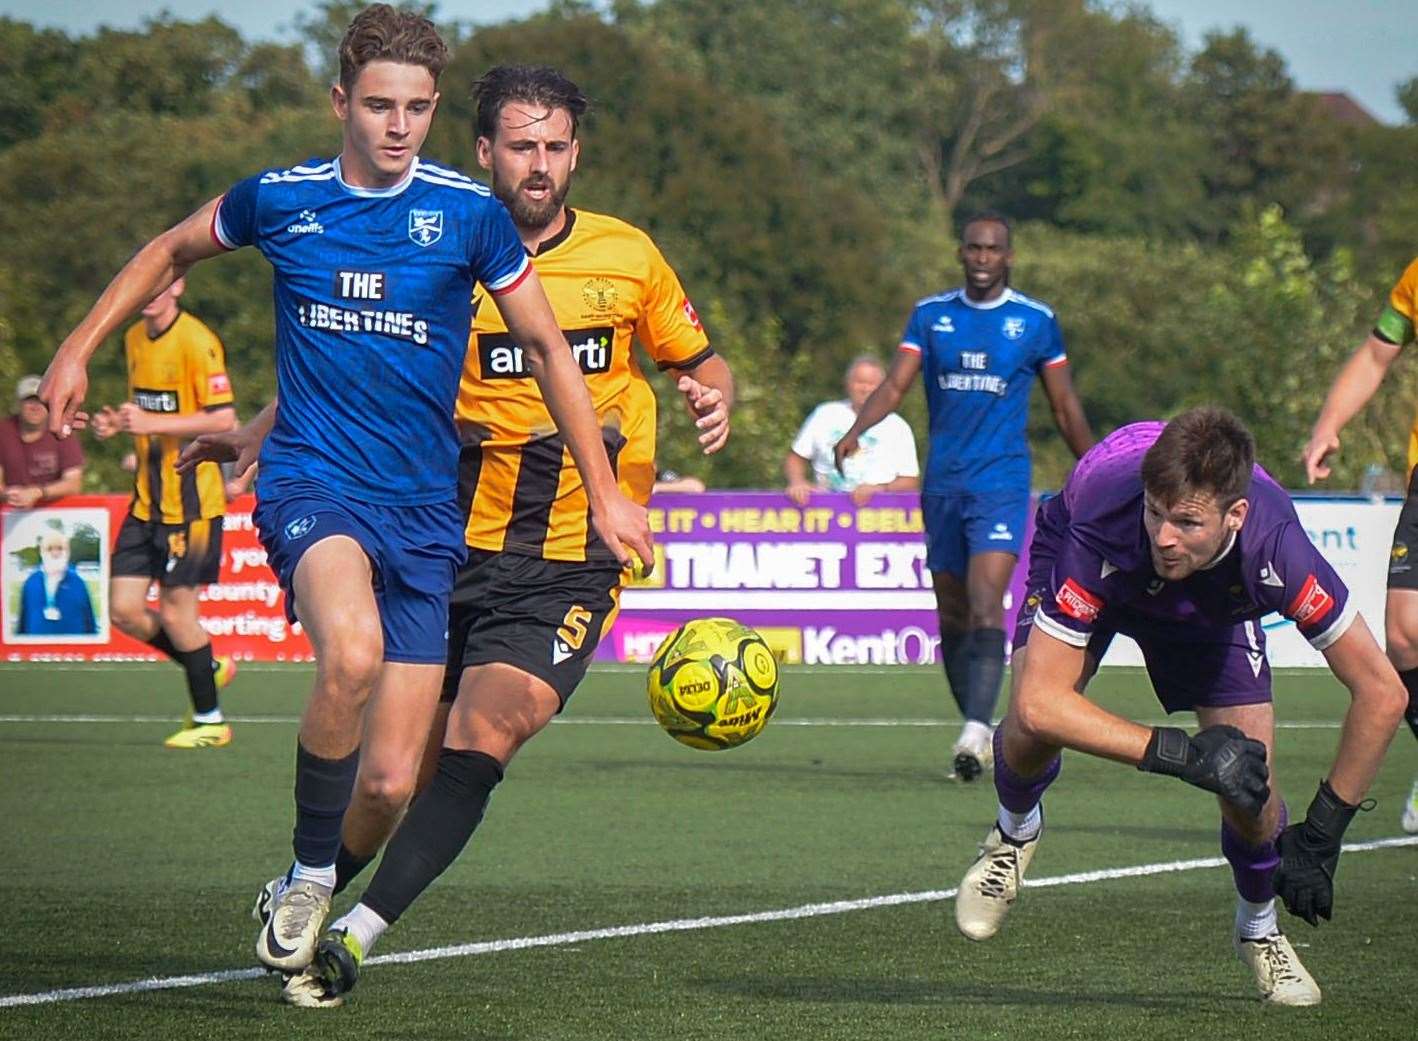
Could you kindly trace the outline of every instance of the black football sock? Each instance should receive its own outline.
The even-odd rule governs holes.
[[[389,843],[379,867],[360,902],[392,925],[419,895],[458,857],[480,822],[491,794],[504,775],[501,765],[495,759],[481,752],[445,749],[440,754],[436,773],[428,788],[417,797]]]
[[[185,652],[175,651],[173,657],[184,669],[194,714],[210,713],[218,709],[218,699],[214,661],[210,642],[194,650]]]
[[[962,715],[966,715],[968,684],[969,651],[970,645],[969,633],[965,631],[951,631],[941,630],[941,651],[945,673],[952,696]]]
[[[358,768],[358,750],[341,759],[325,759],[308,752],[298,741],[295,785],[296,819],[293,838],[294,855],[300,863],[313,868],[327,867],[335,862],[340,845],[341,826],[344,813],[349,804]]]
[[[173,644],[163,628],[159,627],[156,634],[145,642],[156,650],[177,662],[180,653]]]
[[[1004,666],[1005,634],[1003,629],[976,629],[969,635],[968,688],[964,713],[966,719],[990,725],[1001,688]]]
[[[377,857],[377,853],[366,856],[353,853],[341,842],[335,862],[336,878],[333,894],[337,895],[346,889],[363,871]]]
[[[1408,692],[1408,704],[1405,714],[1405,718],[1415,737],[1418,738],[1418,667],[1400,672],[1399,674]]]

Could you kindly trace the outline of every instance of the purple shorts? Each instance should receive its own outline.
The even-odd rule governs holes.
[[[1207,626],[1160,622],[1129,610],[1104,608],[1087,643],[1087,652],[1100,661],[1116,633],[1127,635],[1138,643],[1157,698],[1168,713],[1206,708],[1272,702],[1271,673],[1265,650],[1265,634],[1258,619],[1225,626]],[[1018,615],[1012,642],[1014,650],[1025,646],[1042,599],[1052,595],[1055,547],[1042,506],[1036,520],[1036,533],[1030,547],[1030,563],[1025,602]]]

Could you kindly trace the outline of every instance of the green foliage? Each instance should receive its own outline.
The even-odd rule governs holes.
[[[1299,458],[1334,374],[1362,340],[1378,309],[1377,294],[1368,293],[1354,280],[1350,258],[1342,251],[1317,264],[1305,254],[1299,234],[1285,222],[1278,207],[1271,206],[1243,225],[1235,236],[1233,277],[1212,288],[1199,330],[1217,348],[1217,399],[1246,420],[1264,451],[1262,462],[1282,484],[1301,488],[1306,481]],[[1398,374],[1344,432],[1345,451],[1335,459],[1330,486],[1356,487],[1367,466],[1376,463],[1402,472],[1406,440],[1402,435],[1411,421],[1417,384],[1411,375]],[[1235,335],[1246,335],[1245,349],[1237,349]]]
[[[1279,53],[1258,47],[1243,29],[1207,35],[1204,49],[1193,58],[1182,97],[1187,104],[1187,118],[1207,135],[1206,164],[1202,170],[1210,202],[1199,231],[1218,235],[1250,207],[1277,204],[1292,212],[1320,202],[1319,192],[1341,173],[1343,133],[1337,122],[1323,117],[1314,99],[1298,94]]]
[[[1418,126],[1341,128],[1296,90],[1282,60],[1241,32],[1211,35],[1194,55],[1145,10],[1096,0],[622,0],[608,5],[564,0],[528,20],[475,29],[440,23],[454,50],[428,154],[473,172],[477,162],[468,87],[491,64],[519,60],[561,66],[593,97],[572,204],[617,215],[648,230],[677,271],[739,382],[733,440],[720,457],[701,459],[678,394],[661,387],[662,462],[721,487],[779,485],[783,451],[810,407],[839,393],[843,365],[865,349],[889,356],[912,301],[958,281],[951,219],[960,208],[999,207],[1021,220],[1015,283],[1058,307],[1084,404],[1098,432],[1208,399],[1231,405],[1255,425],[1264,461],[1288,482],[1298,480],[1294,459],[1331,377],[1373,319],[1384,292],[1411,257],[1418,218]],[[139,244],[255,170],[334,153],[340,137],[326,98],[338,41],[359,2],[327,0],[299,21],[301,45],[250,44],[220,20],[154,19],[139,30],[78,38],[0,17],[0,241],[0,381],[43,369],[54,348]],[[184,302],[223,337],[242,413],[251,414],[273,393],[270,270],[251,250],[195,270]],[[1371,462],[1397,469],[1418,379],[1400,362],[1373,404],[1348,429],[1334,487],[1352,485]],[[1072,462],[1038,394],[1030,421],[1039,486],[1057,485]],[[123,363],[113,343],[93,363],[91,404],[115,402],[124,394]],[[89,445],[91,487],[124,487],[118,440]],[[902,412],[923,437],[924,395],[911,393]],[[1398,90],[1411,115],[1418,110],[1418,77]]]

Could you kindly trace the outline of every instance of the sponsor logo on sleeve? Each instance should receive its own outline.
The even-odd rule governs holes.
[[[209,375],[207,382],[208,388],[208,393],[212,395],[228,394],[232,391],[229,379],[226,373],[222,372]]]
[[[1074,579],[1068,578],[1056,594],[1056,604],[1064,614],[1078,621],[1088,624],[1094,623],[1104,605],[1104,600],[1081,587]]]
[[[1300,628],[1316,625],[1323,620],[1335,605],[1335,598],[1322,587],[1314,574],[1309,574],[1299,593],[1289,606],[1286,613]]]
[[[703,333],[703,328],[696,311],[690,300],[686,297],[682,302],[682,310],[685,317],[689,324],[697,330]]]

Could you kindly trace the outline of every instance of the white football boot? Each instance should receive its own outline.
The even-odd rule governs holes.
[[[967,938],[978,941],[989,939],[998,932],[1008,911],[1018,895],[1024,875],[1031,861],[1042,834],[1042,826],[1033,839],[1022,841],[1008,840],[995,822],[980,846],[979,856],[965,874],[958,888],[955,905],[957,927]]]
[[[1300,962],[1294,949],[1287,937],[1277,931],[1267,936],[1257,939],[1244,939],[1235,933],[1233,941],[1238,958],[1252,970],[1262,1001],[1271,1004],[1289,1006],[1312,1006],[1321,1003],[1321,991],[1316,982]]]
[[[1418,778],[1415,779],[1401,818],[1401,826],[1404,831],[1410,834],[1418,834]]]
[[[325,920],[330,910],[333,888],[306,880],[282,881],[269,906],[269,916],[256,940],[256,952],[259,960],[267,967],[289,973],[298,973],[310,964]]]

